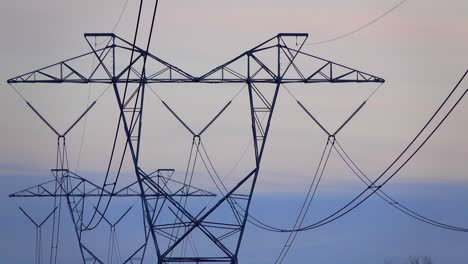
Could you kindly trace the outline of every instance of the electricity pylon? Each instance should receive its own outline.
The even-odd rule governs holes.
[[[145,223],[145,241],[150,240],[156,254],[158,263],[239,263],[238,255],[249,214],[249,209],[259,173],[273,115],[280,90],[284,84],[293,83],[311,84],[320,83],[383,83],[382,78],[303,52],[302,48],[308,36],[304,33],[280,33],[229,61],[198,77],[192,76],[179,68],[111,33],[92,33],[84,35],[92,51],[87,53],[8,80],[9,84],[20,83],[104,83],[112,86],[119,109],[119,115],[125,136],[125,147],[112,157],[123,157],[129,154],[133,164],[133,171],[136,178],[132,186],[138,186],[139,191],[126,189],[109,191],[106,184],[99,186],[95,185],[92,192],[81,191],[79,203],[72,200],[79,188],[72,187],[92,183],[65,168],[59,168],[53,171],[55,178],[51,183],[56,188],[46,191],[47,195],[65,197],[74,223],[84,262],[103,263],[81,241],[81,235],[91,224],[82,223],[84,210],[77,209],[86,197],[96,195],[100,197],[129,196],[133,195],[141,197],[142,213]],[[141,134],[143,127],[144,100],[147,86],[153,83],[210,83],[215,84],[238,83],[246,85],[248,90],[251,130],[255,160],[254,167],[236,185],[226,187],[220,178],[212,180],[220,190],[215,204],[208,207],[199,198],[211,200],[214,194],[194,187],[190,183],[197,182],[195,178],[178,182],[179,188],[169,187],[170,177],[154,176],[145,172],[140,164]],[[199,133],[194,132],[167,104],[163,102],[167,108],[192,135],[194,144],[200,146],[202,134],[223,111],[226,107]],[[23,191],[12,195],[16,197],[40,197],[44,192]],[[99,220],[105,218],[106,211],[98,207],[93,211]],[[98,62],[90,71],[83,62],[92,58]],[[143,262],[144,257],[129,259],[124,263]],[[111,158],[110,166],[118,168],[119,163]],[[131,61],[131,52],[136,54]],[[149,242],[144,245],[145,250]]]

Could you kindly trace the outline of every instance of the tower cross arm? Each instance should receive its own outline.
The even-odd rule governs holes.
[[[308,33],[281,33],[244,52],[238,56],[198,77],[196,77],[148,52],[111,33],[86,33],[85,37],[92,51],[74,57],[9,79],[7,83],[128,83],[138,83],[142,81],[148,83],[187,83],[191,82],[208,83],[244,83],[248,82],[259,83],[309,83],[384,82],[383,78],[325,59],[303,52],[302,48],[308,36]],[[147,60],[146,75],[142,80],[138,70],[142,65],[144,56]],[[137,54],[130,63],[129,55],[132,50]]]
[[[375,82],[380,83],[385,81],[384,79],[375,75],[323,58],[301,51],[308,37],[308,33],[279,33],[278,35],[265,41],[251,49],[246,51],[195,79],[197,82],[214,83],[319,83]]]
[[[99,83],[140,83],[141,79],[140,72],[145,56],[147,61],[144,82],[168,82],[172,83],[181,82],[192,82],[194,77],[176,66],[167,62],[137,46],[112,33],[86,33],[84,36],[90,47],[91,51],[41,68],[9,79],[7,83]],[[133,50],[136,55],[130,62],[130,54]]]

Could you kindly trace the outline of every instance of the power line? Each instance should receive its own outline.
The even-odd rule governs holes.
[[[316,45],[330,42],[338,40],[347,37],[364,29],[368,27],[381,19],[399,7],[404,3],[408,1],[409,0],[403,0],[381,15],[365,24],[359,27],[358,28],[347,33],[333,38],[320,41],[316,42],[310,42],[303,45]]]
[[[424,140],[402,164],[388,177],[379,185],[375,185],[393,166],[407,151],[425,130],[439,112],[445,105],[459,86],[467,74],[467,70],[460,80],[436,111],[430,118],[426,124],[415,137],[393,162],[384,171],[380,176],[371,183],[370,186],[363,191],[346,205],[328,217],[306,227],[300,230],[310,230],[330,223],[344,216],[359,206],[374,194],[383,186],[391,180],[420,150],[440,127],[464,97],[468,91],[468,87],[457,100],[455,103],[443,117],[442,119]],[[346,210],[347,208],[360,198],[360,197],[369,190],[372,192],[356,204],[350,208]],[[344,209],[345,211],[341,213]]]
[[[129,0],[126,0],[124,5],[116,22],[111,32],[114,33],[122,18],[127,6]]]
[[[104,190],[107,184],[107,180],[110,172],[110,169],[114,154],[119,132],[120,130],[120,126],[122,119],[123,112],[120,112],[119,118],[114,139],[114,141],[109,161],[103,185],[103,190]],[[136,25],[135,27],[133,43],[130,58],[129,65],[133,64],[132,63],[135,51],[135,47],[138,35],[139,28],[142,9],[143,4],[143,0],[140,0],[139,8],[138,13]],[[88,230],[96,228],[99,224],[102,221],[103,217],[100,218],[94,226],[90,228],[91,224],[96,216],[97,214],[97,210],[95,210],[91,218],[86,226],[85,226],[84,230]],[[123,162],[123,158],[125,154],[127,148],[128,142],[124,148],[124,152],[123,152],[119,170],[117,174],[115,183],[113,186],[112,193],[115,189],[116,183],[119,175],[121,166]],[[128,81],[130,77],[130,69],[128,69],[126,80],[125,88],[123,97],[125,101],[128,84]],[[98,202],[96,207],[99,208],[103,195],[103,191],[99,197]],[[110,197],[105,207],[104,214],[105,214],[109,206],[112,197]]]
[[[441,228],[455,231],[468,232],[468,229],[463,228],[454,226],[439,222],[424,216],[412,210],[405,206],[401,202],[397,202],[394,198],[391,197],[381,189],[378,190],[377,195],[390,205],[406,215],[411,217],[419,221]],[[338,141],[334,148],[339,155],[346,164],[351,170],[366,186],[371,187],[370,185],[372,181],[356,164],[346,152]]]
[[[442,119],[410,156],[380,185],[376,184],[401,158],[409,149],[433,121],[434,119],[452,96],[466,76],[468,72],[467,70],[462,77],[427,122],[408,145],[386,169],[381,173],[379,177],[366,186],[369,186],[350,201],[348,203],[332,214],[314,223],[301,228],[285,229],[272,226],[252,217],[252,219],[256,222],[256,226],[269,231],[276,232],[293,232],[309,230],[317,228],[332,222],[344,216],[359,206],[379,190],[405,166],[424,145],[443,123],[463,98],[468,91],[468,87],[456,101]],[[450,229],[457,231],[461,231],[465,232],[465,229],[450,226],[431,220],[434,224],[440,224],[439,228],[444,225]],[[372,192],[361,200],[359,199],[370,190]],[[419,216],[423,219],[430,221],[426,217]],[[358,200],[357,204],[354,203]]]
[[[327,141],[318,165],[316,169],[315,174],[309,188],[298,215],[292,229],[300,229],[306,217],[316,193],[322,178],[330,157],[331,152],[335,143],[335,139],[328,137]],[[280,253],[275,261],[275,264],[281,264],[284,260],[286,256],[291,248],[297,236],[298,232],[290,232],[286,241]],[[318,177],[317,183],[316,183],[317,175]]]

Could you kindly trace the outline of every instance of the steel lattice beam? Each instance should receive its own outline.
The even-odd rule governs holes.
[[[284,54],[295,54],[299,57],[303,57],[314,63],[314,67],[307,69],[293,62],[292,67],[297,76],[291,77],[285,77],[281,78],[281,83],[317,83],[330,82],[334,83],[347,82],[384,82],[384,79],[350,67],[303,52],[296,47],[290,47],[283,40],[287,38],[308,37],[306,33],[282,33],[245,52],[231,60],[198,77],[194,77],[181,69],[138,47],[112,33],[88,33],[84,35],[91,46],[90,38],[108,38],[105,46],[98,49],[16,77],[9,79],[7,83],[127,83],[126,73],[133,70],[146,54],[148,59],[158,65],[155,69],[147,69],[148,73],[143,82],[148,83],[185,83],[190,82],[213,83],[244,83],[248,81],[255,83],[276,83],[279,77],[276,71],[276,65],[264,61],[257,55],[264,53],[281,49]],[[131,65],[119,68],[110,57],[114,54],[124,50],[130,51],[135,47],[136,56]],[[73,64],[87,57],[92,57],[96,55],[101,62],[90,72]],[[248,77],[246,58],[251,57],[250,65],[256,65],[266,74],[262,78],[255,75]],[[140,83],[141,76],[134,76],[128,79],[128,83]],[[98,71],[107,68],[107,75],[99,75]],[[241,64],[243,68],[238,69],[236,64]]]

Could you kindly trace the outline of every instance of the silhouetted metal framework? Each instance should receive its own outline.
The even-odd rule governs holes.
[[[125,150],[119,154],[124,157],[128,146],[136,178],[135,182],[121,189],[112,189],[94,184],[69,170],[66,160],[65,137],[49,126],[58,135],[57,166],[52,172],[55,180],[12,194],[13,197],[52,197],[57,200],[65,197],[74,224],[84,263],[105,263],[82,243],[81,236],[92,224],[83,223],[84,201],[87,197],[141,197],[142,212],[145,222],[145,243],[122,263],[142,263],[145,251],[151,240],[159,263],[239,263],[238,256],[250,206],[261,164],[279,91],[285,83],[383,83],[382,78],[306,53],[301,50],[308,36],[304,33],[281,33],[197,78],[175,66],[113,34],[107,33],[91,33],[83,35],[92,51],[84,54],[10,79],[7,83],[104,83],[112,86],[119,109],[126,140]],[[147,86],[152,83],[241,83],[246,85],[248,92],[255,165],[233,188],[220,187],[221,196],[213,206],[193,209],[187,203],[198,197],[211,197],[216,194],[196,188],[185,182],[173,182],[170,175],[165,178],[161,173],[171,173],[171,170],[160,170],[153,174],[146,173],[139,164],[145,92]],[[163,101],[164,105],[193,136],[193,144],[202,148],[201,135],[229,105],[225,106],[204,129],[196,133]],[[98,205],[93,212],[101,221],[107,222],[114,231],[116,223],[108,222],[105,210]],[[90,72],[83,69],[81,61],[94,56],[97,62]],[[204,242],[211,250],[206,253],[195,252],[194,245],[198,247]],[[130,64],[128,58],[129,52],[136,52]],[[220,208],[229,208],[233,214],[228,215]],[[196,157],[191,156],[188,164],[194,164]],[[54,220],[61,210],[54,210]],[[47,125],[46,120],[30,106]],[[193,253],[189,255],[187,247],[192,247]],[[162,220],[173,217],[172,223]],[[221,212],[224,218],[216,217]],[[102,43],[100,48],[96,43]]]

